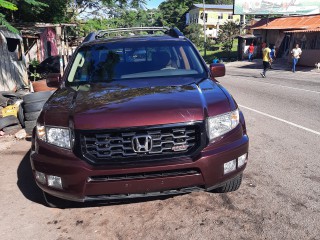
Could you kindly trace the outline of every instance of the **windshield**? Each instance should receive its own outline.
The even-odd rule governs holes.
[[[124,42],[98,44],[81,48],[77,53],[67,79],[68,83],[82,83],[103,82],[118,81],[131,79],[169,77],[186,76],[198,77],[202,77],[206,76],[206,72],[199,58],[190,43],[179,41],[143,41],[130,43],[123,41]]]

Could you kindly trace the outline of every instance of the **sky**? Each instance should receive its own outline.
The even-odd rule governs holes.
[[[147,7],[148,9],[157,8],[161,2],[165,1],[163,0],[147,0]]]

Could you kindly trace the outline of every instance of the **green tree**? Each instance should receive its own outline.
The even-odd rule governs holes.
[[[10,2],[4,0],[0,0],[0,8],[12,11],[16,11],[18,9],[16,5]],[[16,29],[13,27],[6,21],[5,16],[4,14],[0,13],[0,25],[6,26],[10,31],[14,32],[18,32],[17,29]]]
[[[13,13],[13,18],[10,20],[13,22],[36,22],[55,23],[68,22],[69,20],[67,9],[69,5],[68,1],[64,0],[56,0],[52,1],[42,0],[38,0],[39,2],[40,3],[45,4],[45,2],[47,6],[44,10],[44,8],[30,8],[27,3],[22,2],[18,5],[18,9],[17,11]]]
[[[81,30],[85,36],[90,32],[104,29],[109,28],[132,27],[138,27],[143,26],[141,27],[154,26],[163,26],[157,22],[160,13],[152,9],[146,9],[148,10],[140,9],[129,9],[119,9],[115,10],[115,9],[109,11],[109,18],[98,18],[90,19],[85,22],[81,25]]]
[[[113,15],[112,17],[118,14],[115,10],[128,9],[130,8],[135,9],[143,8],[146,4],[146,0],[79,0],[73,1],[69,0],[70,4],[69,5],[68,11],[70,12],[72,21],[75,21],[81,16],[85,15],[85,13],[90,13],[92,19],[93,18],[100,18],[102,12],[107,12],[107,15],[111,13]]]
[[[185,16],[187,12],[194,2],[190,0],[185,1],[177,0],[168,0],[164,2],[162,2],[159,6],[159,10],[161,13],[161,20],[163,24],[163,25],[170,26],[175,26],[181,29],[185,28]]]
[[[6,26],[9,30],[13,32],[18,33],[18,30],[11,25],[6,19],[6,15],[12,14],[18,12],[20,6],[24,4],[28,4],[29,10],[33,11],[38,12],[42,11],[44,7],[47,7],[48,5],[39,1],[35,0],[0,0],[0,9],[5,13],[0,13],[0,25],[2,25]]]
[[[86,11],[90,11],[90,15],[98,19],[101,17],[101,13],[107,12],[112,18],[116,15],[117,10],[121,9],[120,13],[124,9],[139,9],[145,6],[147,0],[50,0],[52,1],[44,0],[0,0],[0,9],[4,11],[0,15],[0,24],[5,26],[12,31],[18,32],[9,22],[48,22],[52,23],[71,22],[79,22],[81,17]],[[114,21],[118,25],[122,25],[123,21],[118,19]],[[144,21],[143,14],[140,13],[140,21]],[[46,7],[47,11],[43,11]],[[107,18],[104,14],[103,18]]]
[[[184,34],[199,48],[203,47],[204,41],[203,28],[201,25],[197,24],[191,24],[184,29]]]
[[[228,21],[223,25],[221,25],[218,34],[218,42],[222,43],[223,49],[224,51],[228,52],[228,57],[230,60],[230,56],[231,50],[233,46],[233,42],[234,40],[240,33],[239,23],[236,23],[232,21]]]

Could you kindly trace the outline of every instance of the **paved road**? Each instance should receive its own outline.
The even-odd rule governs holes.
[[[44,206],[41,195],[32,178],[28,156],[30,142],[26,141],[15,142],[10,149],[1,151],[0,186],[0,239],[145,239],[289,239],[320,239],[320,128],[320,72],[301,69],[305,72],[292,73],[283,69],[270,71],[267,79],[262,79],[257,64],[253,63],[236,62],[227,65],[227,76],[220,79],[221,83],[228,88],[236,99],[245,115],[250,136],[250,153],[248,166],[245,172],[242,186],[238,191],[226,194],[196,193],[164,199],[157,199],[153,201],[135,202],[98,206],[82,205],[69,209],[51,209]]]
[[[267,73],[267,78],[260,78],[260,64],[237,62],[227,64],[227,76],[218,80],[232,93],[245,115],[251,143],[250,150],[250,162],[246,174],[247,181],[252,182],[255,187],[255,196],[250,203],[254,206],[256,214],[260,211],[261,216],[264,220],[262,226],[263,232],[262,236],[270,239],[320,239],[320,151],[320,71],[304,68],[295,73],[290,72],[286,66],[277,65]]]

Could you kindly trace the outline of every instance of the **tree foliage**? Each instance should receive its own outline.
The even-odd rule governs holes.
[[[222,25],[221,24],[218,35],[218,40],[221,44],[222,42],[223,50],[228,52],[228,56],[230,56],[231,50],[233,46],[233,41],[240,33],[240,31],[239,24],[232,21],[229,21]]]
[[[0,9],[5,13],[0,13],[0,25],[2,25],[6,26],[9,30],[13,32],[18,33],[18,30],[11,25],[6,19],[7,15],[8,15],[12,14],[12,17],[16,13],[18,12],[19,14],[19,7],[24,4],[28,5],[29,11],[32,10],[35,12],[41,12],[44,8],[48,6],[46,3],[43,3],[37,0],[0,0]],[[13,11],[14,14],[13,15],[12,12]]]
[[[187,12],[192,5],[194,1],[188,0],[184,1],[178,0],[168,0],[164,2],[162,2],[159,6],[159,10],[161,13],[161,21],[163,25],[168,26],[175,26],[181,29],[185,28],[185,16]]]
[[[14,11],[18,9],[16,5],[10,2],[4,0],[0,0],[0,7],[7,9],[12,10]]]
[[[203,27],[201,25],[197,24],[191,24],[184,29],[184,33],[198,48],[203,47],[204,41]]]
[[[146,4],[147,0],[78,0],[72,1],[69,5],[69,9],[68,9],[71,14],[71,18],[74,22],[80,17],[78,16],[86,17],[86,15],[90,15],[90,19],[95,18],[108,17],[109,12],[115,12],[115,10],[130,9],[142,9]]]
[[[45,22],[50,23],[73,22],[79,21],[79,17],[84,17],[85,13],[89,13],[92,17],[99,18],[104,17],[104,18],[108,17],[115,18],[118,13],[115,11],[119,9],[120,15],[123,15],[124,9],[142,9],[146,4],[146,0],[54,0],[50,1],[46,0],[0,0],[0,8],[2,13],[0,13],[0,24],[7,26],[9,30],[17,32],[17,30],[10,25],[9,22]],[[139,12],[138,19],[143,26],[142,20],[148,22],[148,19],[143,19],[143,13]],[[123,22],[118,19],[114,21],[119,23]],[[104,13],[111,13],[107,17]]]
[[[116,11],[116,15],[112,10],[108,14],[112,17],[106,18],[101,18],[89,19],[81,25],[80,32],[85,36],[90,32],[109,28],[136,27],[158,26],[162,26],[158,21],[159,16],[157,12],[151,9],[150,10],[136,9],[121,9]]]

